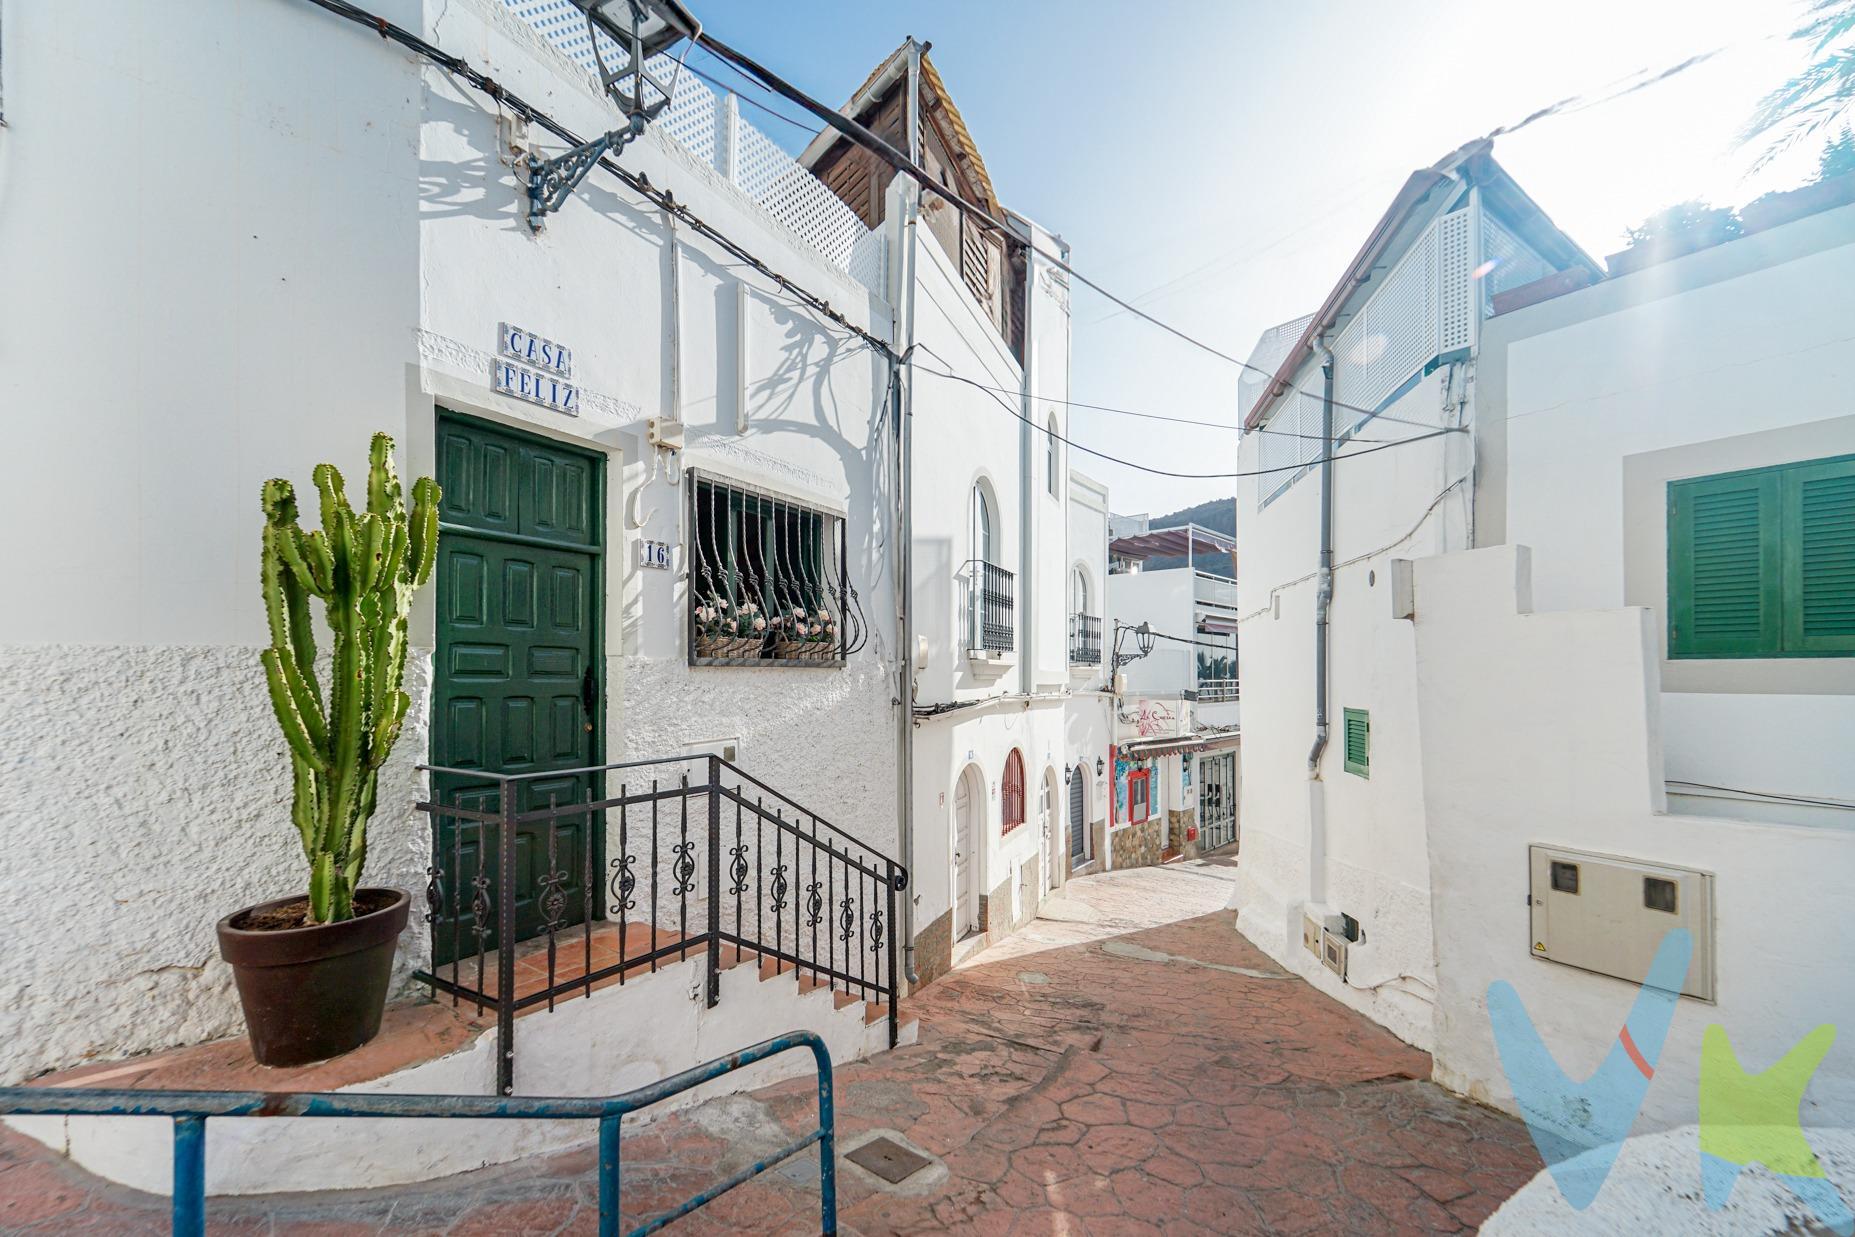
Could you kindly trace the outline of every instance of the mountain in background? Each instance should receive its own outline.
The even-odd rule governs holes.
[[[1209,501],[1161,515],[1149,515],[1149,528],[1155,529],[1178,526],[1188,523],[1235,538],[1235,498],[1223,498]],[[1159,570],[1185,566],[1187,560],[1182,556],[1158,557],[1147,560],[1146,570]],[[1219,574],[1230,574],[1229,562],[1222,562],[1207,568]]]

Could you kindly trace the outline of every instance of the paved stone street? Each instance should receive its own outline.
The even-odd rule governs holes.
[[[839,1172],[842,1229],[864,1234],[950,1231],[1049,1234],[1407,1232],[1472,1230],[1540,1166],[1519,1123],[1449,1096],[1427,1081],[1428,1059],[1274,966],[1233,932],[1228,869],[1215,860],[1079,878],[1022,934],[977,956],[915,999],[921,1042],[838,1073],[840,1152],[886,1131],[934,1161],[897,1187],[847,1163]],[[214,1202],[214,1233],[590,1233],[597,1211],[590,1150],[413,1187],[353,1194]],[[813,1115],[813,1090],[802,1079],[663,1118],[625,1137],[627,1226],[747,1164],[803,1129]],[[0,1231],[150,1233],[165,1225],[164,1202],[91,1181],[18,1135],[0,1136]],[[743,1186],[675,1227],[686,1232],[815,1232],[816,1156]],[[390,1132],[381,1128],[382,1154],[393,1154]]]

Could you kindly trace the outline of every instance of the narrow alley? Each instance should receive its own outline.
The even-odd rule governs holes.
[[[1234,868],[1214,859],[1075,878],[1024,932],[976,956],[910,1002],[921,1018],[920,1043],[842,1068],[837,1075],[839,1157],[884,1133],[930,1161],[894,1186],[840,1157],[841,1229],[859,1234],[953,1232],[1041,1234],[1419,1232],[1473,1230],[1539,1167],[1521,1124],[1452,1096],[1427,1081],[1428,1058],[1277,968],[1236,933],[1227,903]],[[413,1187],[359,1193],[212,1201],[211,1233],[591,1233],[597,1220],[592,1148]],[[808,1077],[670,1115],[624,1137],[625,1224],[635,1224],[769,1152],[813,1119],[814,1096]],[[144,1233],[163,1227],[166,1202],[89,1179],[32,1141],[8,1131],[0,1142],[0,1232]],[[673,1232],[816,1232],[817,1162],[809,1152],[678,1223]]]

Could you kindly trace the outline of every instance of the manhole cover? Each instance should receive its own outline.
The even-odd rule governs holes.
[[[897,1184],[929,1165],[932,1161],[887,1137],[877,1137],[848,1153],[846,1158],[892,1184]]]

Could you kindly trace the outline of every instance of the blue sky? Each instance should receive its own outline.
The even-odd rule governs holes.
[[[1534,125],[1496,143],[1496,155],[1560,225],[1599,257],[1623,247],[1623,229],[1663,206],[1697,195],[1727,206],[1808,176],[1808,151],[1774,165],[1756,181],[1742,178],[1748,156],[1731,139],[1760,93],[1787,75],[1800,51],[1781,37],[1795,22],[1791,0],[1559,0],[1551,6],[1510,0],[1330,0],[1320,3],[852,3],[847,1],[693,0],[712,33],[837,106],[908,33],[927,41],[1006,204],[1065,237],[1079,269],[1215,347],[1245,357],[1261,329],[1316,307],[1405,176],[1464,142],[1570,95],[1601,96],[1631,75],[1724,47],[1716,57],[1659,86]],[[1075,400],[1233,423],[1237,372],[1079,290],[1075,300]],[[1139,462],[1182,471],[1234,470],[1236,434],[1078,411],[1071,428],[1076,441]],[[1117,511],[1163,511],[1232,492],[1232,482],[1167,480],[1075,455],[1074,463],[1109,483]],[[762,115],[755,123],[781,141],[802,144],[804,135]],[[726,80],[703,54],[690,62]]]

